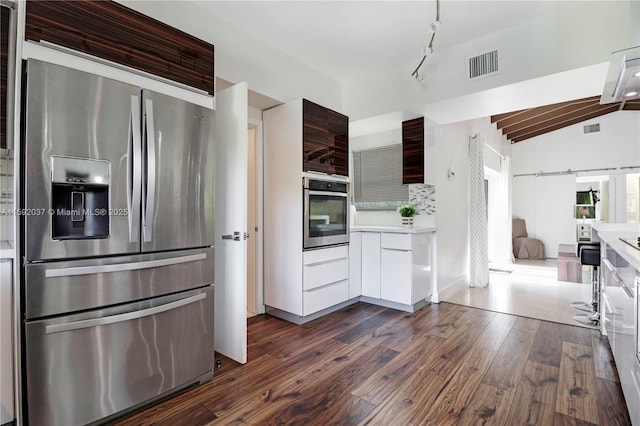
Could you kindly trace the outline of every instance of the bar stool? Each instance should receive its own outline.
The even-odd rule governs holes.
[[[580,301],[570,303],[570,306],[575,309],[587,312],[594,312],[594,303],[598,303],[593,297],[593,290],[592,292],[592,298],[588,302],[584,302]],[[595,249],[599,249],[599,243],[595,243],[588,241],[590,242],[578,242],[577,247],[576,253],[581,262],[581,265],[586,265],[582,259],[582,251],[583,247]],[[591,283],[593,283],[593,271],[592,274],[592,279]]]
[[[599,245],[587,244],[579,245],[579,254],[582,265],[587,265],[592,266],[591,284],[592,290],[592,294],[590,302],[579,306],[575,304],[570,304],[575,308],[582,310],[587,310],[583,307],[589,307],[590,314],[575,315],[573,319],[579,322],[591,325],[598,325],[600,316],[599,311],[599,302],[600,290],[599,286],[600,282],[598,272],[601,257]]]

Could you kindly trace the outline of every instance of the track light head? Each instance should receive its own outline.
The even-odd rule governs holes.
[[[426,76],[418,74],[420,69],[427,58],[429,56],[433,53],[433,44],[435,37],[437,31],[441,23],[440,20],[440,0],[436,0],[436,18],[428,27],[431,34],[430,39],[427,45],[422,48],[422,57],[419,62],[417,66],[411,74],[415,78],[418,83],[423,83]]]

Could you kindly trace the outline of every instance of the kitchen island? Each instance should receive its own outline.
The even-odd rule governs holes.
[[[350,280],[353,285],[362,287],[360,300],[367,302],[410,312],[414,312],[430,302],[438,302],[436,260],[436,228],[424,226],[356,226],[351,228],[350,255]]]
[[[638,323],[640,303],[638,296],[640,281],[640,249],[631,245],[637,243],[640,235],[640,224],[618,224],[596,223],[592,227],[595,231],[594,240],[601,242],[601,314],[603,318],[601,322],[601,332],[607,335],[617,368],[632,424],[640,425],[640,352]]]

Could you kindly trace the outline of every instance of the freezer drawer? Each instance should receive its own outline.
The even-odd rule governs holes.
[[[25,268],[25,313],[27,319],[64,314],[155,297],[213,284],[214,276],[214,248],[208,248],[151,254],[71,261],[28,264]]]
[[[113,308],[53,319],[26,323],[27,412],[29,425],[82,425],[98,420],[204,378],[211,378],[213,367],[214,290],[211,286],[205,289],[187,292]]]

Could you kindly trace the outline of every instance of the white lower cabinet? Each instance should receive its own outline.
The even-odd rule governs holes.
[[[0,374],[1,379],[0,386],[0,424],[8,424],[14,420],[14,386],[13,363],[13,353],[12,348],[14,347],[12,339],[13,335],[13,289],[12,259],[2,259],[0,262]]]
[[[349,297],[350,299],[361,296],[362,292],[362,233],[358,232],[355,232],[350,234],[349,255]]]
[[[381,275],[380,298],[394,302],[406,304],[412,304],[412,250],[405,250],[381,248]]]
[[[600,248],[604,253],[601,270],[601,282],[604,293],[600,299],[603,303],[604,325],[620,379],[620,383],[633,425],[640,425],[640,362],[638,356],[638,348],[636,343],[638,322],[637,314],[638,287],[634,282],[634,278],[640,281],[640,272],[631,265],[608,244],[604,243]]]
[[[349,300],[349,245],[303,252],[303,281],[302,285],[303,309],[303,317]]]
[[[429,233],[358,232],[361,236],[361,250],[351,249],[351,279],[358,276],[358,272],[354,272],[353,266],[360,263],[361,267],[360,275],[362,286],[362,296],[367,298],[366,301],[377,303],[391,302],[393,307],[406,310],[413,311],[415,305],[425,302],[431,287],[431,278]],[[352,237],[351,244],[358,240]],[[361,259],[356,258],[361,255]]]
[[[381,278],[380,274],[381,254],[381,234],[376,232],[362,232],[362,248],[361,252],[362,258],[362,296],[365,296],[379,299],[381,296]]]

